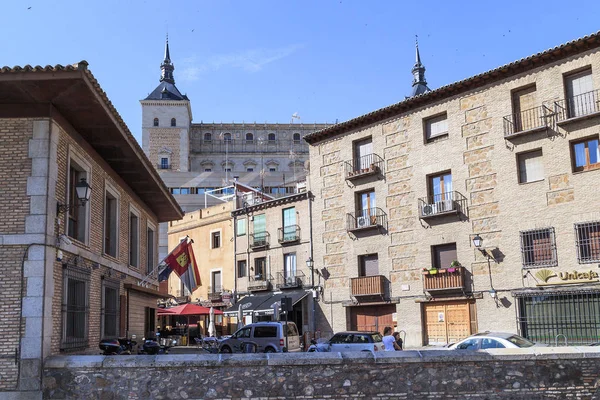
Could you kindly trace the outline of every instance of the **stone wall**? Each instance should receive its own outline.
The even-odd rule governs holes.
[[[357,398],[400,399],[562,399],[566,398],[593,399],[600,395],[598,372],[600,368],[600,353],[585,353],[585,348],[571,349],[571,353],[557,354],[550,347],[545,354],[511,354],[505,349],[496,349],[487,353],[456,353],[444,350],[419,352],[411,351],[375,354],[367,353],[303,353],[291,354],[197,355],[127,356],[111,357],[97,356],[77,357],[57,356],[47,360],[44,372],[44,399],[83,398],[124,399],[286,399],[291,398],[314,399],[353,399]]]

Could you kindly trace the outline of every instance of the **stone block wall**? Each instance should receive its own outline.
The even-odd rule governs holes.
[[[538,400],[573,398],[591,400],[600,395],[598,372],[600,365],[600,353],[586,353],[579,351],[563,354],[514,354],[506,353],[501,356],[496,348],[496,353],[456,353],[445,350],[416,352],[350,353],[301,353],[291,354],[197,355],[54,357],[47,361],[44,370],[44,399],[81,398],[134,399],[291,399],[424,399],[527,399]]]

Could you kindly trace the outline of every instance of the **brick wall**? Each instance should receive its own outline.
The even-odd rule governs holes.
[[[108,357],[96,356],[85,360],[62,357],[52,358],[46,363],[44,373],[44,399],[78,398],[100,396],[111,398],[139,398],[158,399],[163,397],[209,399],[248,398],[273,399],[293,398],[312,399],[405,399],[409,400],[434,399],[557,399],[572,398],[591,400],[600,395],[597,372],[600,367],[600,353],[491,355],[483,353],[457,354],[443,350],[439,351],[381,353],[374,356],[369,353],[355,353],[342,356],[338,353],[255,354],[226,356],[194,354],[167,356]]]

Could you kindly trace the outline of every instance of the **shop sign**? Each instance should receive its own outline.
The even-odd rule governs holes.
[[[586,271],[566,271],[557,273],[548,269],[541,269],[534,275],[544,282],[537,283],[537,286],[539,286],[569,284],[573,284],[594,282],[598,282],[600,279],[600,275],[596,272],[592,270]]]

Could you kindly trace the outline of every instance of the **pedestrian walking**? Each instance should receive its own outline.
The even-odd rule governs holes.
[[[382,341],[384,345],[385,351],[391,351],[400,350],[400,349],[397,344],[393,335],[392,334],[392,328],[388,326],[384,328],[384,335]]]

